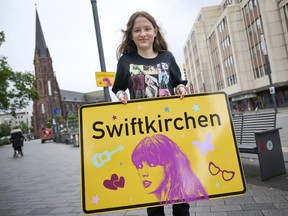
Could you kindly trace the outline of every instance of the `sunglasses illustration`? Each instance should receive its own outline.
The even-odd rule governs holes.
[[[234,178],[235,172],[233,171],[221,170],[220,167],[216,166],[213,162],[210,162],[209,165],[209,171],[211,175],[215,176],[219,174],[221,171],[223,180],[228,181],[232,180]]]

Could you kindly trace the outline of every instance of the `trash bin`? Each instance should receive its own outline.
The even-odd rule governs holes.
[[[282,148],[279,132],[280,128],[276,128],[274,129],[268,130],[255,133],[256,145],[257,145],[259,162],[261,174],[261,178],[263,181],[276,176],[286,173],[286,172]]]

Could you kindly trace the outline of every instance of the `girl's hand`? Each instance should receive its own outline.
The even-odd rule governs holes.
[[[119,91],[119,93],[118,91],[116,95],[118,98],[118,100],[124,104],[127,104],[128,100],[128,98],[127,94],[123,91]]]
[[[184,86],[181,86],[177,88],[176,93],[176,94],[180,96],[180,98],[182,98],[187,94],[186,90]]]
[[[121,94],[118,99],[119,99],[119,102],[120,100],[123,104],[127,104],[128,98],[126,97],[122,94]]]

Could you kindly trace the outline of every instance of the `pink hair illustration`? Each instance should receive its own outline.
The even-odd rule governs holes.
[[[198,178],[194,173],[190,165],[190,162],[178,145],[166,136],[159,133],[158,135],[148,136],[141,140],[132,153],[132,161],[137,170],[140,178],[144,178],[140,174],[140,170],[144,168],[143,164],[147,164],[148,168],[145,175],[148,177],[149,173],[148,169],[152,169],[156,167],[160,167],[163,168],[164,175],[163,180],[156,189],[150,192],[150,193],[154,194],[160,202],[164,202],[166,204],[177,202],[189,202],[209,198],[205,189]],[[143,184],[146,189],[150,184],[143,180]]]
[[[110,79],[106,77],[104,78],[103,79],[103,80],[106,84],[108,86],[112,86],[112,84],[110,80],[108,80]]]

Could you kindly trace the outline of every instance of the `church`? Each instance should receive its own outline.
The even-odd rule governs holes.
[[[61,124],[65,124],[66,121],[69,114],[73,114],[78,116],[78,110],[82,104],[105,102],[104,90],[97,91],[93,92],[84,93],[65,90],[61,89],[57,81],[57,79],[53,69],[52,59],[50,55],[49,50],[46,44],[40,21],[37,10],[36,8],[36,43],[34,55],[35,84],[35,85],[39,95],[39,100],[35,101],[33,105],[33,120],[34,134],[35,138],[40,138],[42,129],[46,127],[48,119],[54,119],[52,122],[54,128],[54,132],[59,132],[59,125],[55,120],[55,116],[60,116],[62,120]]]

